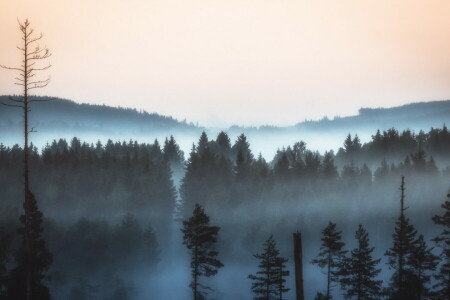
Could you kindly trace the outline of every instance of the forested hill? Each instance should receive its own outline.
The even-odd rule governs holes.
[[[39,97],[40,100],[52,99],[52,101],[48,101],[37,104],[32,103],[31,123],[41,130],[64,130],[66,129],[78,131],[92,130],[104,132],[115,132],[119,131],[128,132],[133,131],[142,133],[147,131],[164,130],[186,130],[199,129],[193,123],[188,124],[184,121],[179,121],[171,117],[130,108],[113,107],[102,105],[82,104],[69,100],[57,98]],[[3,130],[9,127],[15,127],[22,122],[22,115],[21,111],[17,109],[0,106],[0,128]],[[9,96],[0,96],[3,103]]]
[[[388,129],[382,127],[397,127],[411,128],[418,127],[422,129],[430,127],[440,127],[446,122],[450,122],[450,100],[438,101],[413,103],[401,106],[389,108],[360,108],[359,115],[341,118],[336,116],[333,120],[325,119],[318,121],[312,121],[299,123],[295,126],[311,129],[321,129],[342,127],[347,128],[352,126],[359,127],[372,127],[375,125],[381,129]]]
[[[443,101],[422,102],[412,103],[400,106],[389,108],[360,108],[357,115],[344,117],[337,116],[332,119],[325,117],[320,120],[306,120],[298,123],[292,126],[284,127],[269,126],[253,127],[232,126],[231,129],[238,132],[247,131],[270,132],[276,132],[285,129],[292,131],[305,130],[317,131],[334,130],[358,133],[358,130],[371,130],[378,129],[385,130],[391,128],[419,130],[422,129],[426,130],[432,127],[442,127],[443,123],[450,123],[450,100],[441,100]]]
[[[69,140],[75,136],[85,141],[90,142],[113,140],[128,140],[132,139],[147,143],[155,140],[164,141],[167,136],[174,135],[183,151],[188,153],[192,144],[203,130],[212,135],[217,135],[221,130],[225,130],[233,140],[243,133],[249,137],[254,147],[269,160],[274,156],[278,147],[290,145],[301,140],[306,142],[310,148],[323,151],[332,149],[336,151],[342,146],[342,142],[348,133],[358,134],[362,142],[369,142],[372,134],[378,129],[387,130],[394,127],[398,130],[410,129],[417,133],[421,130],[428,131],[431,127],[442,128],[443,124],[450,122],[450,100],[409,104],[392,108],[381,108],[375,109],[361,108],[358,115],[346,117],[336,117],[332,120],[325,118],[319,121],[305,121],[292,126],[284,127],[263,126],[259,127],[247,127],[233,126],[227,129],[219,128],[205,128],[170,117],[129,108],[120,108],[101,105],[80,104],[72,101],[57,98],[53,101],[43,102],[32,106],[32,111],[30,115],[31,125],[39,132],[32,134],[32,142],[40,148],[53,139],[65,138]],[[22,115],[19,109],[0,106],[0,132],[1,142],[7,145],[21,142]],[[0,96],[0,100],[5,100],[8,96]]]

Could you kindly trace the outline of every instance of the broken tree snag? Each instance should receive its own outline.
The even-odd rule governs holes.
[[[302,254],[302,246],[301,233],[297,231],[297,232],[293,234],[294,246],[294,252],[295,272],[295,276],[296,296],[296,300],[304,300],[304,294],[303,277]]]

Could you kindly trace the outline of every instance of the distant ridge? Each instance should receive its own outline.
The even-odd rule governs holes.
[[[375,126],[379,129],[384,129],[394,127],[415,129],[420,128],[427,129],[430,127],[442,126],[446,122],[450,122],[450,100],[441,100],[443,101],[420,102],[407,104],[389,108],[360,108],[358,115],[345,117],[336,117],[330,120],[325,118],[319,121],[307,121],[296,124],[296,127],[308,129],[322,129],[331,128],[335,129],[349,126],[356,127],[370,128]]]
[[[137,130],[141,131],[150,130],[165,130],[169,129],[184,130],[196,129],[198,127],[193,124],[183,121],[179,121],[169,116],[165,116],[154,113],[150,113],[131,108],[113,107],[102,105],[79,103],[70,100],[58,98],[51,98],[53,101],[43,102],[32,106],[32,112],[30,115],[31,122],[39,126],[41,130],[46,129],[51,129],[56,126],[60,129],[68,129],[72,128],[81,129],[95,129],[108,131],[108,127],[113,126],[115,131],[120,126],[133,126]],[[0,108],[0,128],[16,126],[21,120],[22,115],[19,109],[13,109],[2,106]],[[6,100],[8,96],[0,96],[0,100]],[[38,97],[41,99],[50,99],[50,97]]]

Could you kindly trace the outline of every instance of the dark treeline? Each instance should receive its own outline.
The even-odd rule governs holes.
[[[344,147],[339,149],[337,154],[338,160],[344,163],[352,161],[360,163],[372,164],[377,163],[381,160],[388,158],[396,160],[402,159],[413,153],[423,151],[430,155],[430,159],[433,157],[448,163],[448,150],[450,146],[450,132],[445,125],[441,128],[431,128],[429,132],[420,131],[416,134],[410,130],[405,130],[400,132],[394,128],[380,132],[380,129],[372,136],[372,140],[362,145],[357,134],[353,137],[349,134],[344,142]]]
[[[188,266],[188,259],[182,253],[179,223],[173,221],[181,218],[188,221],[197,204],[204,208],[213,223],[216,236],[204,243],[215,244],[206,261],[217,259],[210,271],[195,271],[196,263],[191,259],[191,266],[205,287],[213,286],[208,294],[193,292],[200,299],[212,297],[222,299],[218,291],[237,299],[250,294],[250,289],[264,299],[268,288],[270,297],[291,298],[293,291],[288,275],[292,270],[290,234],[300,228],[306,237],[305,262],[316,259],[320,230],[330,219],[336,222],[346,235],[329,234],[349,244],[347,236],[353,236],[358,224],[370,225],[358,228],[356,235],[360,247],[340,256],[345,257],[345,269],[341,270],[339,262],[330,269],[329,278],[330,286],[340,283],[343,293],[352,297],[358,292],[350,269],[357,269],[362,257],[372,262],[365,270],[372,275],[366,293],[395,297],[389,284],[392,273],[384,261],[377,260],[392,246],[388,243],[394,225],[388,222],[396,215],[398,180],[403,173],[411,183],[411,217],[423,236],[413,237],[414,245],[428,244],[421,248],[426,252],[438,229],[429,225],[439,206],[435,199],[442,199],[442,188],[448,188],[450,173],[447,166],[432,156],[446,158],[444,149],[448,149],[448,132],[445,127],[427,132],[422,143],[418,144],[418,135],[413,135],[409,148],[398,142],[406,133],[397,134],[397,138],[390,139],[388,133],[379,133],[384,143],[375,144],[377,133],[372,141],[362,146],[357,137],[348,137],[336,155],[331,151],[322,154],[309,150],[302,141],[280,150],[270,162],[252,152],[247,136],[241,134],[233,144],[223,131],[213,140],[203,133],[186,158],[172,136],[162,143],[142,144],[135,141],[86,144],[75,138],[68,142],[62,139],[51,143],[40,149],[30,146],[31,187],[45,216],[43,233],[48,247],[53,254],[53,263],[48,271],[52,279],[49,284],[54,299],[141,299],[148,295],[159,295],[149,281],[159,282],[158,272],[167,272],[167,262],[173,260],[175,275],[180,265]],[[20,226],[14,217],[19,215],[21,186],[20,182],[22,150],[19,146],[7,147],[0,145],[1,212],[0,259],[7,263],[0,264],[0,277],[6,278],[14,264],[11,253],[20,243],[14,229]],[[307,280],[317,280],[307,288],[309,294],[323,291],[317,297],[337,296],[325,289],[327,280],[308,265]],[[229,290],[230,281],[219,278],[228,272],[238,279],[238,288]],[[439,281],[427,273],[425,287],[429,288]],[[183,299],[190,296],[175,296],[170,288],[162,298]],[[172,173],[181,175],[178,194]],[[376,247],[372,249],[367,236],[369,231]],[[371,157],[377,155],[379,161],[372,168]],[[181,286],[188,286],[190,280],[183,277]],[[327,264],[319,257],[316,263],[321,267]],[[193,237],[186,245],[191,249],[195,243]],[[217,273],[217,284],[208,276]],[[417,268],[417,261],[411,261],[411,268]],[[268,274],[272,274],[269,281],[261,279]],[[269,271],[263,270],[267,263],[271,263]],[[439,240],[440,246],[447,241],[445,237]],[[252,280],[244,280],[249,273]],[[247,292],[237,292],[244,288]]]
[[[110,215],[115,212],[148,209],[154,219],[169,220],[172,214],[175,206],[176,191],[171,178],[171,166],[175,169],[182,168],[183,160],[183,154],[179,149],[173,138],[167,139],[162,148],[156,140],[154,144],[140,144],[136,142],[122,143],[114,143],[110,141],[103,147],[99,142],[95,145],[89,145],[74,138],[69,144],[63,139],[46,146],[40,154],[35,147],[31,146],[30,159],[32,181],[32,187],[41,202],[41,206],[55,211],[68,210],[84,212],[89,211],[96,215]],[[20,169],[17,164],[20,159],[22,151],[18,145],[8,149],[0,144],[0,176],[4,184],[3,197],[4,204],[17,204],[16,200],[18,187],[21,183],[19,179]]]

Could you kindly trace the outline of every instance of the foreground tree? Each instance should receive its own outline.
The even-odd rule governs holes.
[[[0,300],[8,299],[7,298],[6,290],[7,278],[7,265],[9,261],[10,257],[10,249],[12,238],[10,234],[6,232],[3,228],[0,227]]]
[[[441,225],[443,228],[439,236],[434,239],[436,244],[441,250],[440,256],[442,261],[438,273],[434,276],[437,282],[435,286],[436,290],[436,299],[446,299],[450,300],[450,192],[447,196],[448,200],[441,206],[445,212],[441,215],[437,215],[432,218],[436,225]]]
[[[22,226],[17,230],[22,237],[22,241],[18,250],[15,255],[15,267],[10,271],[8,279],[7,290],[8,299],[26,299],[29,292],[35,300],[46,300],[51,299],[49,289],[44,285],[43,281],[49,279],[46,273],[53,260],[53,256],[46,247],[45,242],[42,237],[43,225],[43,215],[38,209],[36,199],[30,191],[28,194],[30,198],[24,205],[28,205],[24,210],[29,212],[28,220],[24,214],[19,218]]]
[[[276,243],[271,235],[264,244],[264,248],[263,253],[254,255],[254,257],[260,260],[259,266],[259,271],[254,275],[249,275],[248,278],[252,280],[252,291],[254,294],[254,300],[260,300],[283,299],[283,294],[290,290],[285,286],[286,280],[283,278],[289,276],[289,272],[286,268],[285,262],[289,261],[285,258],[279,256],[279,251],[276,246]]]
[[[217,237],[220,227],[209,225],[210,220],[208,215],[205,213],[203,208],[198,204],[196,204],[192,216],[187,220],[183,221],[183,227],[181,230],[184,234],[183,239],[183,243],[190,250],[192,281],[190,285],[193,292],[193,299],[198,300],[202,299],[205,292],[199,290],[199,288],[210,290],[210,288],[199,283],[199,278],[202,276],[209,277],[217,274],[219,268],[223,267],[223,264],[217,259],[218,253],[215,249],[215,245],[217,241]]]
[[[400,205],[400,215],[397,220],[393,236],[393,245],[385,254],[388,259],[388,264],[390,268],[394,270],[390,289],[391,299],[406,300],[414,299],[414,292],[415,288],[414,281],[415,281],[414,276],[409,265],[409,259],[413,252],[415,247],[417,231],[405,215],[406,208],[404,207],[405,193],[405,184],[404,177],[403,175],[400,188],[401,192]]]
[[[376,267],[380,263],[381,259],[373,259],[372,254],[375,248],[369,246],[369,239],[367,231],[360,224],[356,232],[355,237],[358,242],[357,248],[353,249],[348,263],[346,275],[342,282],[343,286],[346,291],[345,296],[350,299],[355,298],[358,300],[373,300],[380,299],[380,293],[382,281],[375,279],[382,270]]]
[[[418,239],[416,240],[414,249],[408,259],[408,264],[415,280],[415,286],[416,296],[414,299],[420,300],[423,299],[429,299],[430,294],[430,289],[428,285],[431,279],[431,273],[435,270],[438,263],[438,257],[432,253],[433,248],[429,248],[426,244],[423,235],[420,235]]]
[[[318,254],[316,259],[312,260],[311,264],[312,263],[317,265],[321,268],[326,268],[327,280],[327,290],[325,295],[326,299],[331,299],[331,295],[332,285],[333,282],[339,282],[345,271],[346,260],[345,256],[347,251],[342,250],[343,246],[345,245],[342,241],[342,231],[337,231],[335,223],[329,222],[328,226],[322,231],[323,236],[319,254]]]
[[[0,65],[1,68],[19,72],[18,73],[15,84],[23,88],[23,94],[19,97],[9,97],[8,103],[0,102],[2,105],[19,108],[23,110],[24,120],[24,151],[23,164],[24,170],[23,174],[24,180],[24,206],[25,211],[24,216],[24,223],[23,233],[25,250],[24,255],[27,257],[25,266],[25,279],[26,285],[23,287],[26,292],[22,299],[31,300],[33,295],[31,291],[33,279],[32,277],[33,265],[40,265],[39,261],[35,262],[32,258],[39,259],[31,251],[31,227],[30,229],[31,218],[29,208],[36,206],[37,211],[37,203],[32,204],[27,202],[34,198],[30,191],[29,184],[29,143],[28,136],[30,132],[34,132],[34,128],[29,129],[29,123],[28,114],[30,111],[30,104],[34,102],[49,101],[41,99],[30,99],[29,94],[31,90],[43,88],[48,85],[50,81],[50,77],[43,80],[35,78],[39,71],[47,70],[52,66],[49,64],[43,67],[36,65],[39,61],[45,60],[52,55],[47,47],[41,48],[38,43],[43,37],[42,33],[38,36],[33,35],[34,30],[30,28],[30,23],[27,18],[23,23],[19,22],[19,28],[22,35],[23,45],[17,47],[22,57],[21,63],[19,67],[12,67]]]

